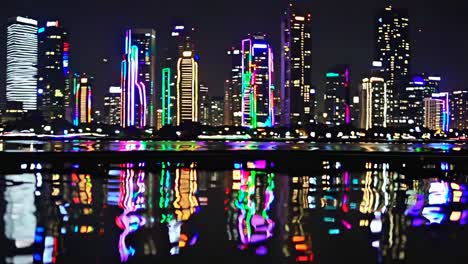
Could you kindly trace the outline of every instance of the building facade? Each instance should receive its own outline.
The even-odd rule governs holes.
[[[38,108],[41,110],[45,120],[49,121],[57,119],[67,119],[67,111],[71,106],[71,92],[70,77],[69,62],[70,46],[68,32],[59,25],[59,21],[48,21],[45,26],[38,29],[38,40],[39,44],[38,49],[39,53],[38,60]]]
[[[124,127],[134,127],[143,128],[147,126],[155,127],[156,123],[156,98],[155,89],[156,67],[156,61],[155,57],[156,51],[156,32],[152,29],[130,29],[126,31],[125,44],[125,53],[124,58],[121,64],[121,87],[122,91],[121,102],[122,103],[121,124]]]
[[[387,91],[387,84],[385,79],[377,77],[371,77],[363,79],[360,93],[361,93],[360,97],[361,107],[360,112],[361,116],[360,121],[360,128],[368,130],[375,127],[387,127],[388,103],[389,103]]]
[[[37,110],[37,73],[38,51],[38,42],[37,29],[38,21],[23,17],[13,17],[8,20],[7,36],[6,79],[6,96],[7,102],[13,102],[22,103],[22,110]]]
[[[400,98],[400,104],[399,106],[401,114],[400,119],[402,123],[412,126],[424,126],[424,99],[431,97],[433,93],[438,93],[441,77],[437,76],[429,76],[423,73],[423,74],[413,76],[402,94]]]
[[[388,105],[388,122],[390,126],[398,126],[405,122],[400,122],[400,117],[399,104],[400,96],[403,92],[408,81],[410,71],[411,49],[409,34],[409,17],[406,9],[397,9],[390,5],[385,8],[378,13],[375,19],[375,26],[376,30],[375,37],[375,54],[374,61],[381,62],[381,72],[382,76],[387,82],[387,91],[389,100]]]
[[[230,56],[232,63],[230,75],[229,87],[230,93],[230,120],[229,125],[237,126],[241,126],[242,116],[242,54],[242,50],[238,48],[234,47],[227,52],[228,56]]]
[[[93,111],[93,97],[92,93],[93,77],[89,76],[86,73],[80,74],[75,73],[73,77],[73,88],[74,106],[73,121],[73,125],[78,126],[82,124],[87,124],[93,121],[92,115]]]
[[[271,127],[275,125],[274,98],[274,82],[273,78],[274,68],[273,53],[271,47],[267,41],[265,34],[258,33],[250,36],[242,41],[242,118],[242,126],[251,128],[264,127]]]
[[[325,107],[326,125],[338,126],[351,123],[351,104],[350,69],[348,65],[338,65],[328,70],[326,74],[326,86],[324,99]]]
[[[120,125],[121,105],[121,89],[118,85],[117,87],[111,87],[109,88],[109,92],[105,95],[104,100],[104,114],[105,122],[107,125],[111,125],[115,126]]]
[[[206,85],[200,84],[199,89],[199,122],[203,125],[209,125],[210,121],[210,108],[211,106],[209,94],[209,89]]]
[[[455,91],[451,93],[450,103],[451,107],[450,106],[451,120],[451,128],[453,129],[464,130],[468,129],[468,91]]]
[[[224,124],[224,97],[211,97],[209,110],[209,125],[214,127],[223,126]]]
[[[199,118],[199,94],[198,71],[198,64],[195,58],[195,54],[193,50],[187,50],[182,53],[182,57],[178,59],[177,70],[178,70],[177,77],[177,125],[180,125],[185,122],[198,122]]]
[[[450,113],[449,109],[450,105],[449,98],[449,93],[434,93],[431,98],[424,98],[424,127],[433,130],[439,131],[443,131],[447,132],[449,130],[450,122]]]
[[[315,106],[316,104],[315,91],[312,87],[311,70],[312,60],[311,15],[303,5],[298,3],[298,1],[289,4],[288,8],[282,18],[281,31],[281,41],[282,45],[281,58],[281,97],[282,101],[281,112],[282,119],[281,124],[287,126],[305,124],[315,119]]]

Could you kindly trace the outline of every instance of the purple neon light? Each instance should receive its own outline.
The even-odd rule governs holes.
[[[272,82],[274,69],[273,54],[271,47],[268,47],[269,57],[269,100],[270,98],[269,107],[269,113],[271,117],[271,119],[270,117],[271,122],[270,126],[272,127],[275,125],[275,121],[274,102],[274,94]]]
[[[350,108],[349,101],[348,103],[349,98],[346,98],[345,111],[345,120],[346,124],[350,124],[351,123]],[[345,73],[345,89],[349,89],[349,84],[350,80],[349,73],[349,68],[346,68]],[[348,90],[347,93],[348,94],[350,94]]]

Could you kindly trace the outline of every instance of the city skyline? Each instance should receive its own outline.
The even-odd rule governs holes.
[[[26,2],[7,3],[6,8],[0,12],[6,22],[8,17],[16,15],[27,15],[40,21],[59,18],[61,22],[71,33],[71,41],[72,58],[70,62],[71,68],[76,72],[88,72],[95,77],[95,88],[98,106],[109,87],[119,83],[119,63],[115,63],[121,58],[121,38],[125,29],[135,26],[155,28],[157,37],[157,65],[161,63],[163,50],[167,45],[167,37],[173,23],[178,18],[144,15],[149,11],[141,11],[144,18],[134,17],[133,13],[138,13],[137,8],[128,14],[122,16],[119,22],[114,20],[124,11],[113,5],[101,20],[97,20],[97,15],[102,8],[98,4],[88,14],[86,23],[79,19],[80,15],[72,15],[64,9],[64,5],[50,1],[39,6],[30,2],[29,8],[24,8]],[[333,10],[329,4],[316,2],[309,5],[312,15],[312,53],[317,55],[313,56],[312,71],[313,85],[317,87],[319,94],[323,94],[325,87],[325,73],[330,65],[342,63],[350,64],[352,75],[352,86],[356,89],[361,77],[366,74],[373,57],[373,19],[377,10],[385,5],[385,1],[367,3],[368,10],[357,9],[367,1],[359,1],[351,5],[356,8],[351,10],[348,23],[340,18],[341,10]],[[404,1],[395,1],[394,7],[408,8],[411,24],[411,31],[410,35],[413,57],[411,74],[423,72],[435,73],[442,76],[441,90],[466,90],[465,79],[462,74],[467,66],[457,61],[467,57],[462,55],[468,51],[455,47],[462,47],[467,40],[454,35],[468,24],[453,8],[440,7],[430,2],[418,9],[415,3],[401,3]],[[198,32],[200,56],[200,82],[206,83],[213,95],[222,95],[224,82],[228,77],[231,61],[225,53],[227,48],[238,43],[237,39],[251,32],[262,31],[268,35],[276,57],[279,58],[281,13],[286,9],[287,1],[267,5],[268,14],[260,14],[256,20],[247,14],[240,23],[228,23],[235,17],[224,14],[224,4],[210,4],[210,12],[200,9],[208,3],[188,4],[202,16],[203,12],[214,14],[216,9],[221,12],[209,18],[221,21],[214,26],[198,16],[184,14],[188,11],[182,7],[176,17],[184,17],[183,21],[195,26]],[[265,1],[257,1],[250,6],[253,11],[258,10]],[[423,18],[430,9],[439,10],[431,19]],[[221,30],[216,29],[224,26],[227,36],[213,39]],[[162,3],[158,5],[161,9],[173,10],[172,4]],[[0,76],[0,92],[4,94],[5,76]],[[0,51],[4,52],[5,33],[1,38]],[[94,36],[104,25],[110,29],[100,32],[99,36]],[[450,38],[458,40],[443,44],[441,40]],[[451,31],[443,28],[451,24],[453,37],[448,37]],[[96,41],[85,41],[84,32],[88,33],[89,38]],[[248,28],[247,23],[252,20],[258,21]],[[279,70],[279,60],[275,60],[275,68]],[[336,43],[341,39],[346,39],[345,43]],[[342,3],[343,7],[350,6],[350,3]],[[333,23],[328,23],[327,19],[335,19]],[[108,45],[111,40],[109,48],[103,48],[104,44]],[[350,34],[354,34],[356,38],[350,38]],[[333,35],[339,35],[334,37],[335,41],[331,41]],[[90,25],[98,21],[99,25]],[[44,10],[48,6],[55,6]],[[279,81],[276,77],[277,87]],[[454,25],[458,21],[463,22]]]

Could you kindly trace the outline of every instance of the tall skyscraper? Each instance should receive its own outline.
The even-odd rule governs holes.
[[[67,109],[70,108],[71,100],[70,74],[69,65],[69,56],[70,48],[68,32],[59,25],[59,21],[48,21],[45,26],[38,29],[39,54],[38,59],[38,105],[43,114],[45,120],[61,119],[66,117]]]
[[[177,69],[177,125],[180,125],[185,122],[198,122],[199,114],[198,112],[199,104],[198,63],[195,59],[195,54],[193,50],[186,49],[178,60]]]
[[[230,83],[229,81],[230,86],[229,88],[231,92],[230,98],[231,112],[231,121],[232,125],[237,126],[241,126],[242,112],[242,63],[243,59],[242,56],[242,52],[239,48],[233,47],[227,53],[231,58],[232,64],[230,74]]]
[[[199,117],[199,122],[203,125],[209,125],[210,121],[210,106],[211,108],[209,93],[209,88],[206,86],[200,83],[199,88]]]
[[[429,76],[423,73],[418,75],[413,76],[407,85],[404,92],[401,94],[399,107],[401,112],[400,121],[407,125],[416,126],[424,126],[424,99],[431,97],[433,93],[439,92],[439,88],[441,77],[437,76]]]
[[[183,55],[184,50],[195,50],[195,43],[193,37],[195,30],[192,28],[187,27],[180,23],[173,25],[171,32],[171,35],[169,40],[169,44],[164,51],[164,57],[162,61],[162,90],[159,107],[161,111],[161,115],[164,116],[164,121],[160,125],[175,124],[177,121],[177,87],[178,69],[177,67],[179,58]],[[199,58],[196,54],[194,58]]]
[[[209,120],[208,125],[216,127],[221,126],[223,126],[224,120],[224,97],[211,97],[211,100],[209,100]]]
[[[291,1],[282,19],[281,30],[281,41],[282,45],[281,58],[281,81],[282,117],[281,124],[286,126],[309,123],[312,119],[314,121],[316,100],[315,95],[315,89],[312,88],[311,70],[312,60],[311,15],[300,1]]]
[[[74,104],[73,125],[77,126],[81,124],[90,123],[92,122],[93,104],[92,89],[93,81],[93,77],[89,76],[84,73],[80,75],[80,74],[75,73],[73,77],[73,88]]]
[[[8,20],[7,36],[6,83],[6,88],[7,102],[11,102],[22,103],[22,110],[37,110],[37,72],[38,50],[38,43],[37,30],[38,21],[23,17],[13,17]]]
[[[271,46],[268,43],[264,34],[259,33],[250,36],[242,41],[242,126],[254,128],[261,127],[271,127],[275,124],[274,101],[274,82],[273,78],[274,68],[273,54]]]
[[[451,108],[450,106],[451,122],[451,128],[461,130],[468,130],[468,91],[454,91],[451,95],[450,102]]]
[[[122,93],[121,104],[122,102],[121,125],[124,127],[134,126],[140,128],[148,126],[154,127],[156,124],[156,94],[155,90],[156,64],[155,56],[156,52],[156,32],[152,29],[130,29],[126,31],[125,46],[125,54],[121,66],[121,85]]]
[[[233,90],[231,84],[232,83],[228,80],[225,81],[224,90],[224,109],[223,114],[224,118],[223,125],[228,126],[232,126],[233,124],[233,109],[232,100]]]
[[[113,125],[115,126],[120,125],[121,105],[121,89],[118,85],[117,87],[114,86],[109,88],[109,92],[105,95],[104,100],[104,109],[105,123],[108,125]]]
[[[382,63],[381,71],[382,75],[387,82],[387,90],[389,101],[388,107],[389,115],[388,123],[392,126],[397,126],[401,123],[400,118],[399,104],[400,96],[403,92],[408,81],[410,70],[410,62],[411,58],[409,32],[409,18],[407,10],[403,9],[396,9],[390,5],[379,12],[375,19],[376,32],[375,37],[375,56],[374,61]]]
[[[326,74],[326,88],[324,100],[325,102],[326,124],[329,125],[337,126],[351,123],[351,108],[350,110],[351,103],[350,70],[348,65],[338,65],[328,70]]]
[[[361,116],[360,122],[361,124],[361,128],[368,130],[374,127],[387,127],[388,104],[389,100],[388,101],[387,86],[386,82],[383,78],[375,77],[371,77],[363,79],[360,94],[361,92],[361,108],[360,112]]]

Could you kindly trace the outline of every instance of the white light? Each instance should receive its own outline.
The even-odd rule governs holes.
[[[268,45],[266,44],[254,44],[253,47],[253,49],[267,49],[268,47]]]
[[[233,54],[234,52],[234,55],[239,55],[240,54],[240,50],[234,50]]]
[[[59,24],[58,21],[50,21],[52,22],[47,22],[46,25],[46,27],[58,27]]]
[[[193,51],[184,51],[183,53],[183,57],[191,57],[193,53],[191,52]]]
[[[21,164],[21,169],[27,169],[27,164]]]
[[[373,61],[372,64],[373,67],[382,67],[383,65],[384,64],[380,61]]]
[[[19,22],[27,24],[30,24],[36,26],[38,25],[38,22],[35,20],[23,17],[16,17],[16,21]]]
[[[296,16],[295,19],[295,20],[300,21],[305,21],[305,17],[300,16]]]
[[[175,29],[178,30],[184,30],[185,27],[183,26],[176,26]]]
[[[430,76],[428,79],[432,81],[441,81],[441,77]]]
[[[111,86],[109,89],[109,93],[114,94],[120,94],[121,92],[121,87],[117,86]]]
[[[179,32],[172,32],[172,36],[174,37],[175,36],[179,36]]]
[[[88,83],[88,78],[81,78],[81,83],[85,84]]]

